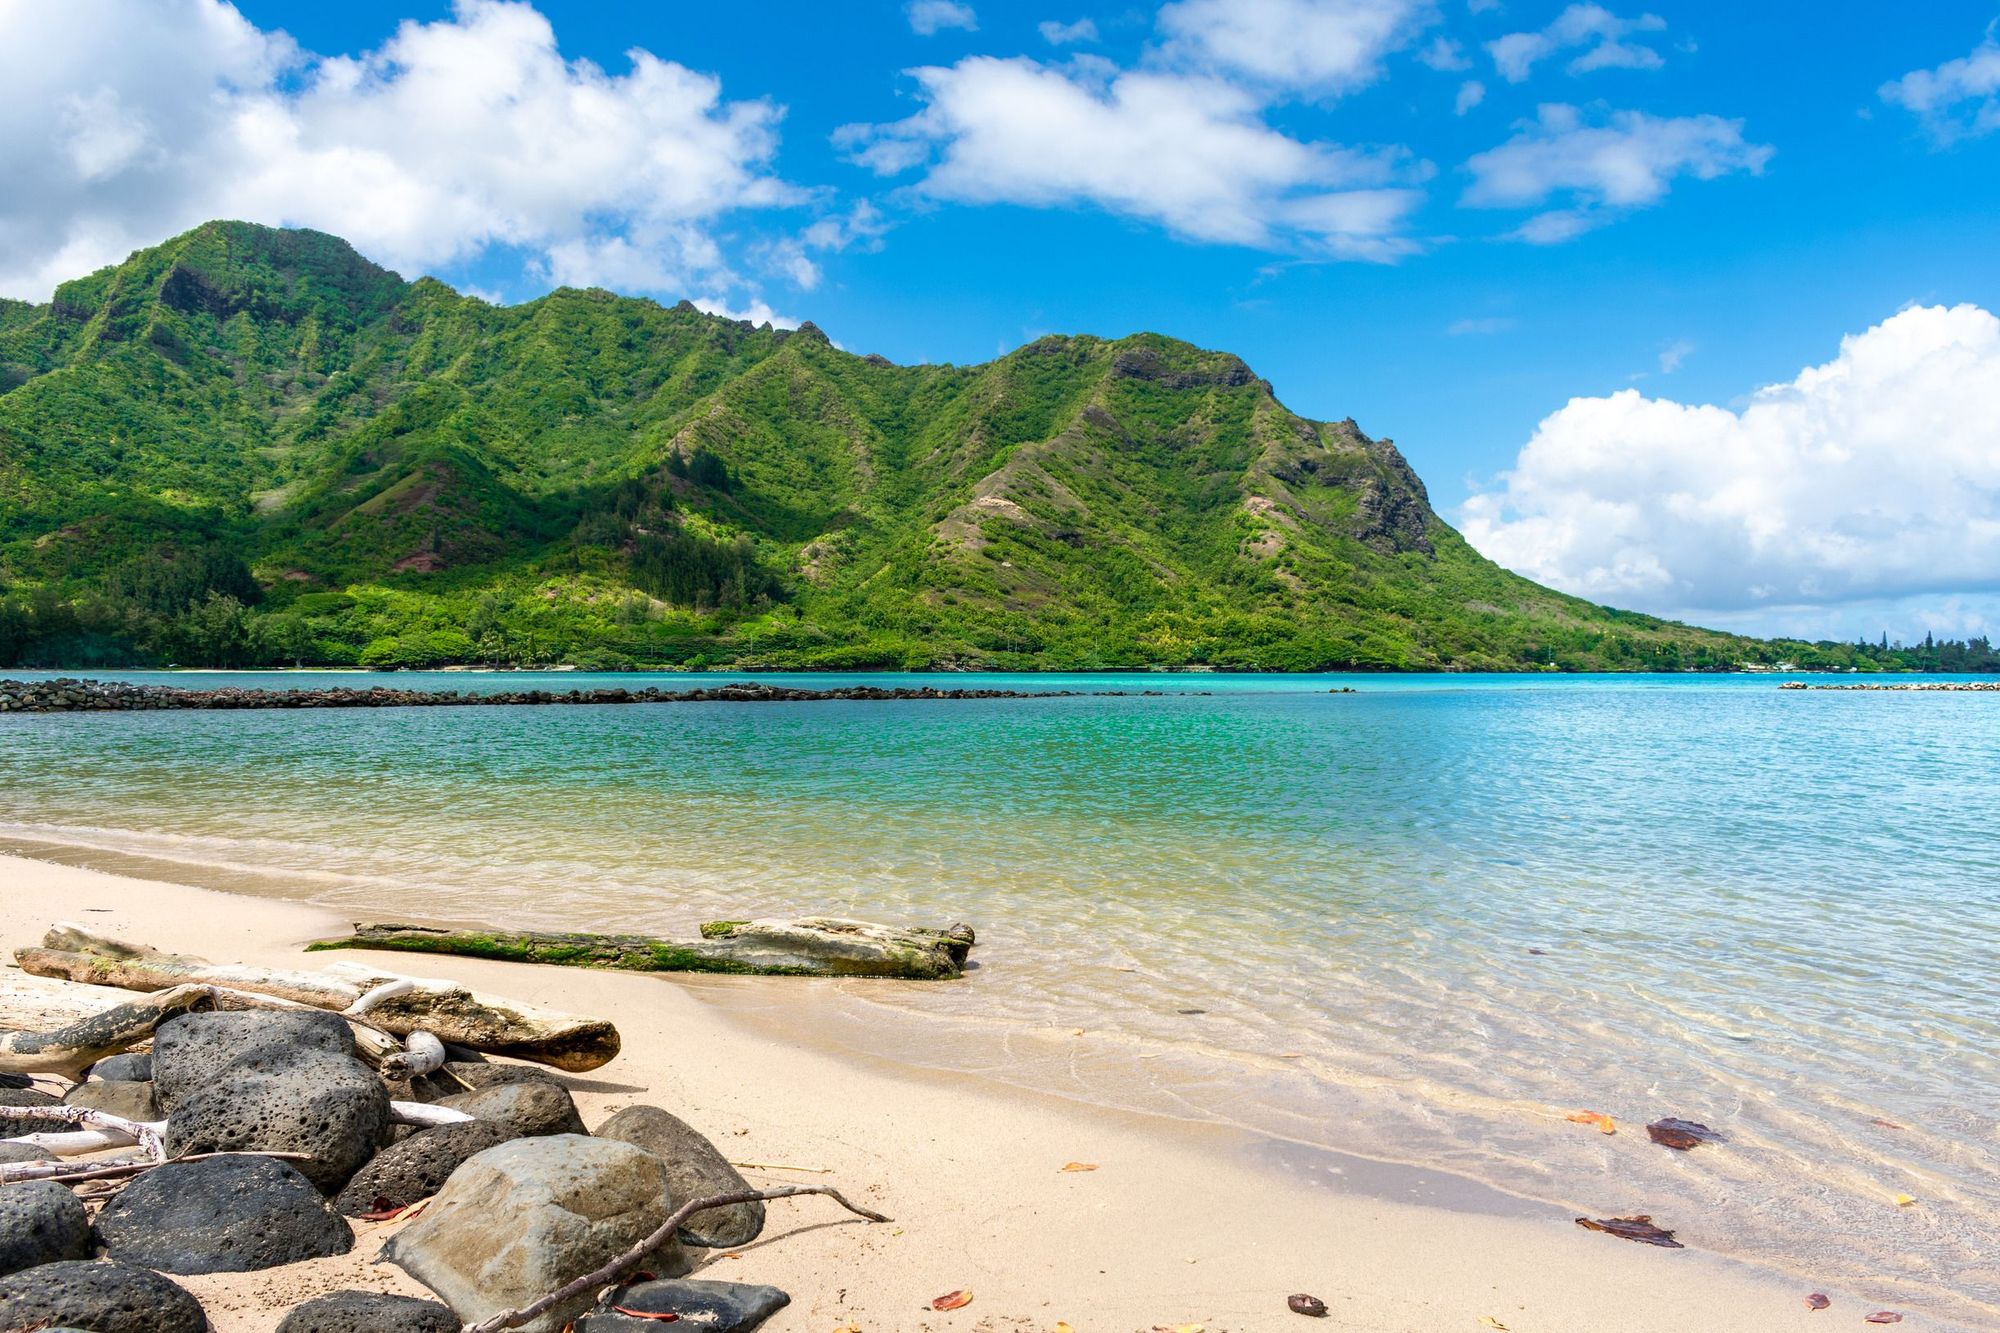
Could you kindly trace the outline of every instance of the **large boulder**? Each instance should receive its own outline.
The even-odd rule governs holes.
[[[256,1271],[295,1262],[347,1253],[355,1242],[349,1225],[330,1209],[314,1186],[288,1163],[263,1157],[229,1156],[184,1163],[170,1163],[142,1175],[113,1198],[99,1215],[96,1228],[111,1258],[177,1274]]]
[[[666,1321],[709,1333],[748,1333],[764,1324],[771,1316],[791,1303],[789,1295],[776,1287],[726,1282],[681,1279],[637,1283],[619,1288],[575,1324],[576,1333],[650,1333]],[[678,1315],[676,1320],[647,1319],[618,1312],[622,1309],[653,1315]]]
[[[160,1025],[155,1034],[152,1071],[161,1108],[172,1114],[183,1100],[212,1085],[228,1068],[243,1068],[263,1072],[282,1068],[311,1053],[352,1058],[355,1049],[349,1025],[336,1014],[320,1011],[251,1010],[236,1012],[199,1012],[180,1015]]]
[[[563,1134],[580,1135],[588,1133],[568,1091],[551,1080],[528,1080],[500,1083],[440,1099],[436,1105],[462,1111],[480,1120],[494,1121],[512,1129],[516,1138]]]
[[[51,1181],[33,1181],[0,1186],[0,1276],[56,1262],[89,1258],[92,1252],[91,1224],[82,1204],[71,1190]]]
[[[279,1325],[276,1333],[457,1333],[461,1323],[445,1305],[412,1297],[346,1289],[316,1298],[290,1311]]]
[[[354,1175],[334,1201],[335,1210],[350,1217],[408,1205],[436,1194],[460,1165],[482,1151],[521,1136],[511,1126],[498,1121],[476,1120],[424,1129],[381,1150]]]
[[[672,1114],[654,1106],[636,1105],[618,1112],[596,1130],[598,1137],[630,1143],[664,1160],[675,1199],[682,1203],[705,1196],[744,1192],[753,1188],[706,1137]],[[727,1248],[747,1244],[761,1233],[765,1220],[765,1205],[759,1201],[703,1211],[694,1215],[679,1230],[679,1238],[698,1247]]]
[[[32,1116],[0,1119],[0,1139],[36,1133],[69,1131],[77,1127],[66,1121]],[[0,1088],[0,1106],[30,1108],[60,1105],[59,1098],[35,1088]]]
[[[157,1103],[154,1084],[149,1081],[92,1080],[74,1085],[62,1097],[65,1104],[91,1108],[139,1122],[155,1122],[164,1118]]]
[[[293,1152],[307,1154],[295,1167],[323,1191],[337,1192],[387,1137],[390,1110],[387,1090],[374,1072],[354,1057],[310,1049],[294,1049],[283,1059],[226,1065],[207,1086],[183,1092],[171,1110],[164,1144],[171,1155],[240,1151]]]
[[[518,1139],[484,1151],[461,1165],[428,1208],[384,1246],[383,1255],[440,1295],[464,1322],[475,1322],[531,1302],[617,1257],[661,1226],[675,1207],[664,1162],[629,1144],[570,1134]],[[526,1333],[554,1333],[591,1304],[588,1293],[521,1326]],[[653,1273],[680,1277],[690,1265],[677,1240],[670,1238],[643,1262]]]
[[[67,1261],[45,1265],[0,1278],[0,1330],[75,1328],[93,1333],[206,1333],[209,1325],[200,1305],[185,1289],[157,1273],[115,1262]]]

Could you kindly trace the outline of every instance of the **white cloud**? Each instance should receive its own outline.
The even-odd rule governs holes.
[[[814,290],[819,284],[822,273],[812,254],[844,252],[849,249],[878,250],[890,224],[877,207],[866,200],[860,200],[845,214],[822,217],[794,236],[780,238],[762,248],[762,259],[765,267],[782,274],[801,290]]]
[[[739,309],[723,298],[711,295],[690,298],[692,304],[705,313],[728,319],[746,321],[754,325],[770,324],[776,328],[790,329],[798,327],[802,321],[795,317],[778,313],[762,300],[754,300]]]
[[[1474,180],[1461,199],[1468,207],[1539,207],[1561,194],[1567,205],[1540,214],[1523,224],[1515,235],[1532,243],[1547,244],[1566,240],[1614,218],[1620,212],[1658,203],[1683,174],[1707,181],[1739,170],[1759,174],[1775,150],[1744,141],[1742,122],[1709,115],[1664,118],[1633,111],[1611,113],[1603,124],[1588,124],[1576,107],[1545,103],[1535,121],[1523,123],[1514,138],[1467,161]]]
[[[917,34],[928,36],[947,29],[976,31],[978,26],[976,14],[970,5],[951,0],[912,0],[905,9],[910,28]]]
[[[1692,341],[1680,338],[1665,345],[1658,354],[1658,365],[1661,374],[1672,374],[1678,371],[1688,356],[1697,349]]]
[[[718,80],[636,49],[621,74],[562,57],[549,22],[529,4],[460,0],[449,20],[405,23],[375,52],[315,59],[281,33],[261,31],[223,0],[112,0],[88,5],[0,4],[0,254],[0,292],[41,299],[59,279],[78,275],[213,216],[318,227],[345,236],[372,257],[409,272],[446,265],[496,245],[525,249],[552,279],[672,291],[734,282],[710,228],[725,213],[792,203],[802,196],[770,173],[781,109],[763,100],[725,101]]]
[[[835,138],[853,159],[887,176],[927,165],[917,190],[929,198],[974,203],[1009,203],[1040,207],[1093,205],[1117,214],[1157,222],[1188,239],[1356,258],[1391,259],[1414,248],[1397,231],[1420,195],[1402,184],[1423,169],[1407,167],[1397,153],[1367,153],[1290,138],[1264,122],[1261,100],[1242,87],[1201,75],[1119,68],[1090,57],[1060,68],[1025,58],[970,57],[950,66],[914,70],[926,107],[911,118],[884,126],[846,126]]]
[[[1062,45],[1097,42],[1099,35],[1097,27],[1093,19],[1084,18],[1068,23],[1048,19],[1038,24],[1038,31],[1045,41],[1053,45]]]
[[[1636,390],[1573,400],[1543,421],[1497,489],[1474,497],[1462,510],[1463,530],[1475,547],[1500,563],[1574,594],[1666,614],[1736,616],[1775,608],[1829,606],[1869,600],[2000,592],[2000,443],[1991,424],[2000,418],[2000,319],[1976,305],[1910,308],[1843,342],[1836,359],[1753,394],[1742,411],[1644,397]]]
[[[1485,84],[1477,80],[1467,80],[1460,85],[1454,101],[1454,113],[1461,117],[1482,103],[1486,94]]]
[[[1510,33],[1486,44],[1500,76],[1513,84],[1527,80],[1535,65],[1563,50],[1584,46],[1589,48],[1571,60],[1567,68],[1572,75],[1607,68],[1659,68],[1664,62],[1653,48],[1624,40],[1636,33],[1661,31],[1666,25],[1660,17],[1647,13],[1631,19],[1621,18],[1596,3],[1569,4],[1546,29]]]
[[[1939,145],[2000,130],[2000,45],[1990,29],[1984,41],[1967,56],[1947,61],[1933,69],[1913,71],[1882,86],[1879,92],[1882,99],[1916,114]]]
[[[1427,67],[1440,72],[1454,72],[1469,69],[1472,65],[1458,42],[1444,36],[1440,36],[1416,53],[1418,61]]]
[[[1458,319],[1446,328],[1447,336],[1481,336],[1497,334],[1511,330],[1517,326],[1518,321],[1509,317],[1475,317]]]
[[[1430,0],[1176,0],[1160,10],[1157,25],[1171,40],[1173,54],[1190,62],[1278,89],[1318,96],[1335,95],[1368,84],[1379,75],[1382,57],[1413,39],[1435,16]]]

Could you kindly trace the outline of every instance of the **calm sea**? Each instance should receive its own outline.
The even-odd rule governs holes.
[[[1780,692],[1776,677],[981,677],[943,684],[1166,690],[1166,696],[1015,701],[77,715],[0,718],[0,840],[120,853],[365,913],[602,930],[681,931],[710,916],[837,914],[979,927],[978,971],[958,986],[844,985],[860,1039],[898,1055],[1116,1105],[1236,1124],[1283,1140],[1432,1166],[1597,1215],[1649,1212],[1687,1241],[1979,1324],[2000,1320],[2000,694]],[[446,674],[392,678],[459,689],[651,684],[624,677]],[[1664,1115],[1706,1122],[1728,1142],[1681,1155],[1647,1143],[1643,1124]],[[383,678],[240,674],[124,678],[291,687]],[[1618,1117],[1612,1138],[1562,1119],[1583,1108]],[[810,676],[808,686],[902,678]]]

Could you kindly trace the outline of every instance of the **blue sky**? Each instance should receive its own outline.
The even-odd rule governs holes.
[[[1180,0],[1170,4],[994,3],[686,5],[357,3],[329,7],[254,0],[9,7],[0,0],[16,95],[0,94],[0,170],[24,187],[0,205],[0,291],[23,297],[217,211],[338,230],[380,260],[512,302],[566,279],[820,325],[843,346],[900,360],[982,361],[1043,333],[1159,331],[1242,354],[1293,409],[1397,439],[1445,514],[1503,563],[1601,600],[1757,630],[1906,635],[2000,629],[2000,324],[2000,102],[1995,0],[1940,0],[1891,12],[1879,4],[1545,3],[1534,0]]]

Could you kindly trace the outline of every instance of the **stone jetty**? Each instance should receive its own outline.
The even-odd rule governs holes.
[[[539,689],[484,692],[389,688],[258,689],[234,687],[206,690],[84,679],[64,678],[34,681],[0,679],[0,712],[68,712],[563,705],[608,705],[723,702],[734,703],[931,700],[948,701],[1083,697],[1162,696],[1164,691],[1027,691],[969,688],[842,686],[815,690],[746,681],[684,690],[604,688],[557,691]]]
[[[2000,692],[2000,680],[1981,680],[1977,681],[1940,681],[1824,684],[1793,681],[1782,684],[1779,688],[1788,690],[1899,692]]]

